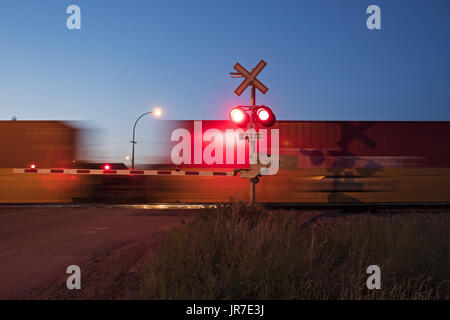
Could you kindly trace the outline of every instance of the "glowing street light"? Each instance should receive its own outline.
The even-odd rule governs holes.
[[[159,107],[155,107],[152,111],[144,113],[139,117],[137,119],[134,124],[133,129],[133,135],[131,143],[132,143],[132,153],[131,160],[132,164],[131,165],[132,169],[134,169],[134,154],[136,141],[135,138],[135,129],[138,122],[142,117],[148,114],[153,114],[154,117],[159,118],[162,114],[162,109]]]
[[[162,109],[160,107],[156,107],[152,110],[152,114],[157,118],[159,118],[162,114]]]

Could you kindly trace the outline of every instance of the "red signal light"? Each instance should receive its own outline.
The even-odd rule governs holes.
[[[30,167],[32,169],[36,169],[36,165],[35,164],[31,164]]]
[[[245,113],[242,109],[238,108],[236,108],[232,110],[230,114],[232,121],[236,123],[242,123],[245,119]]]
[[[268,111],[264,109],[260,109],[257,111],[257,115],[259,119],[259,120],[263,121],[267,121],[268,120],[270,116]]]
[[[261,124],[266,127],[272,127],[276,120],[276,118],[274,114],[271,109],[265,106],[261,106],[256,109],[256,121],[257,121]]]
[[[234,123],[240,127],[247,127],[248,122],[250,121],[250,117],[246,111],[242,108],[240,107],[236,107],[232,109],[230,113],[230,118]]]
[[[111,168],[112,167],[108,164],[104,164],[106,165],[103,165],[103,169],[106,170],[110,170]]]

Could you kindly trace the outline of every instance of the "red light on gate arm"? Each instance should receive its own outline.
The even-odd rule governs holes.
[[[36,169],[36,165],[34,164],[30,164],[30,168],[32,169]]]
[[[104,164],[106,165],[103,165],[103,169],[106,170],[110,170],[111,168],[112,167],[108,164]]]
[[[274,125],[276,118],[274,114],[271,109],[265,106],[261,106],[256,109],[256,121],[257,121],[261,124],[266,127],[270,127]]]
[[[232,109],[230,113],[230,119],[237,125],[242,128],[247,127],[248,122],[250,121],[250,117],[246,111],[241,107],[236,107]]]

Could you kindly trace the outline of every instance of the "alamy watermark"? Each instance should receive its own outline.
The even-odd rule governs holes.
[[[371,265],[367,268],[366,273],[370,275],[366,281],[366,285],[369,290],[377,289],[381,289],[381,270],[379,266],[375,265]]]
[[[79,6],[77,5],[71,5],[67,7],[66,12],[66,13],[71,15],[66,19],[66,25],[69,30],[73,30],[75,29],[80,30],[81,28],[81,10]]]
[[[71,274],[68,278],[66,282],[66,285],[69,290],[77,289],[80,290],[81,288],[81,270],[79,266],[77,265],[71,265],[67,267],[66,272],[67,274]]]
[[[381,28],[381,10],[379,6],[377,5],[371,5],[367,8],[366,13],[371,15],[366,19],[366,25],[369,30],[375,30],[373,29],[380,30]]]
[[[366,14],[370,15],[366,21],[366,25],[369,30],[381,30],[381,8],[377,5],[369,5],[366,10]],[[66,21],[66,25],[69,30],[81,30],[81,8],[77,5],[69,5],[66,10],[66,13],[70,15]]]
[[[225,132],[214,128],[202,132],[202,121],[194,121],[194,131],[192,135],[188,129],[182,128],[175,129],[171,135],[171,142],[179,142],[171,149],[171,161],[176,165],[184,164],[209,165],[242,165],[246,163],[246,140],[249,144],[248,157],[249,164],[259,164],[263,165],[260,172],[261,175],[274,175],[278,173],[279,167],[279,129],[270,129],[270,136],[267,129],[261,129],[257,132],[252,128],[246,130],[240,129],[226,129]],[[203,148],[203,142],[208,142],[210,143]],[[270,137],[270,152],[268,146],[269,135]]]

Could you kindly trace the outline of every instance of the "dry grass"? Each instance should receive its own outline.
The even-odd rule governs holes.
[[[216,209],[206,209],[189,223],[172,230],[160,249],[157,257],[144,275],[142,293],[145,298],[154,299],[450,299],[450,221],[448,215],[438,214],[381,215],[365,214],[353,215],[331,214],[315,214],[310,212],[288,211],[271,211],[258,207],[248,207],[244,204],[234,204]],[[368,290],[366,286],[366,268],[374,263],[382,269],[380,290]]]

